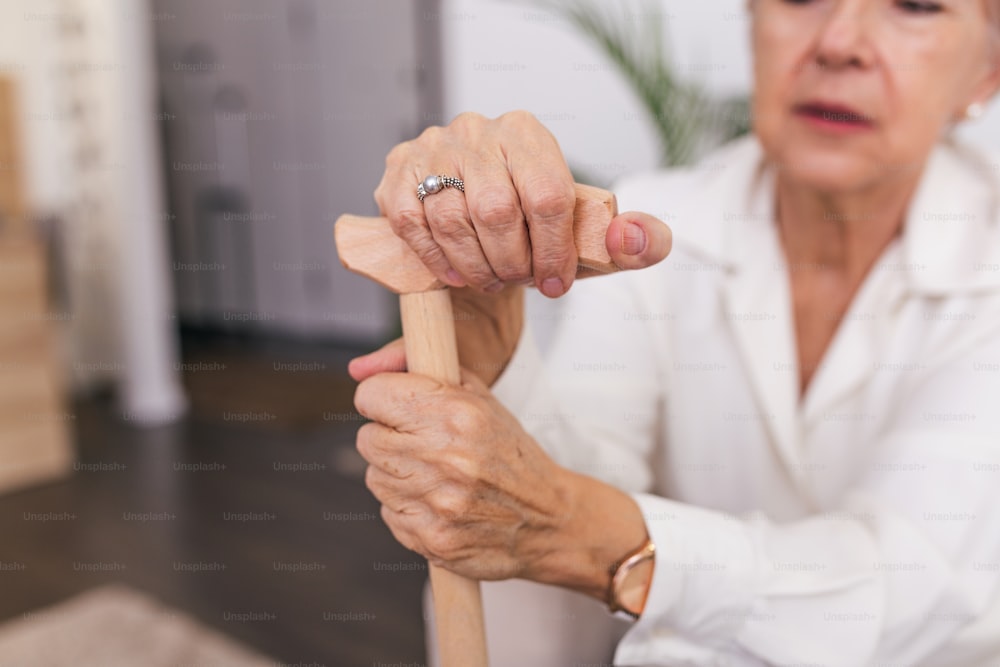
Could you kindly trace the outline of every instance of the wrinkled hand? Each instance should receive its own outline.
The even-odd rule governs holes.
[[[563,469],[554,463],[476,376],[463,370],[461,387],[451,387],[421,375],[380,371],[361,382],[354,398],[359,413],[373,421],[360,427],[356,447],[369,464],[365,484],[382,504],[382,517],[400,543],[427,558],[429,562],[473,579],[494,580],[516,577],[537,578],[531,570],[556,548],[563,524],[573,512]]]
[[[398,144],[387,156],[384,175],[374,194],[381,213],[388,218],[394,232],[408,244],[437,278],[451,287],[471,286],[478,293],[497,294],[507,285],[533,284],[546,296],[556,298],[568,291],[577,276],[577,253],[572,232],[576,197],[573,177],[555,137],[534,117],[525,111],[514,111],[491,120],[475,113],[462,113],[446,127],[430,127],[414,140]],[[629,211],[616,217],[609,226],[605,244],[612,260],[623,269],[641,269],[658,263],[670,252],[671,230],[654,216]],[[415,192],[417,185],[428,175],[445,175],[464,179],[464,194],[450,187],[419,202]]]

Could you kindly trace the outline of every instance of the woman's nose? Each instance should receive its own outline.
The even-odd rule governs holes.
[[[872,37],[878,17],[877,0],[838,0],[833,2],[829,12],[821,26],[816,47],[816,64],[824,68],[838,69],[847,67],[866,68],[872,65],[875,59],[874,43]]]

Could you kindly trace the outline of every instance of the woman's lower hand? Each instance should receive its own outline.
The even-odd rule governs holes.
[[[369,464],[366,475],[366,485],[382,504],[382,517],[400,543],[426,557],[432,563],[471,578],[491,580],[530,575],[532,564],[542,560],[553,536],[558,533],[571,512],[559,468],[474,375],[463,370],[462,385],[454,388],[421,375],[401,373],[379,373],[360,383],[354,400],[359,413],[374,421],[360,427],[356,447]]]
[[[569,471],[552,460],[475,375],[463,369],[461,386],[451,387],[422,375],[394,372],[387,367],[361,381],[354,400],[359,413],[374,421],[360,427],[356,447],[369,464],[365,483],[382,505],[382,517],[400,543],[427,558],[431,563],[476,580],[497,580],[518,577],[567,588],[605,600],[612,565],[645,541],[646,526],[638,506],[629,495],[595,479]],[[383,364],[406,365],[399,344],[394,352],[380,357]]]

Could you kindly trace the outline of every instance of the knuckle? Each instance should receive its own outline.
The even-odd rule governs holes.
[[[391,526],[395,521],[396,516],[393,516],[393,512],[387,505],[382,505],[378,513],[382,515],[382,520],[386,522],[387,525]]]
[[[526,212],[531,219],[544,222],[564,219],[571,220],[575,204],[575,195],[571,187],[556,183],[545,182],[528,189],[524,196]]]
[[[434,557],[446,562],[453,559],[460,549],[459,541],[449,523],[445,521],[434,521],[426,532],[423,541],[428,553]]]
[[[457,480],[460,485],[465,489],[476,489],[480,488],[487,475],[488,470],[486,465],[479,457],[456,455],[452,455],[449,459],[449,473],[452,479]]]
[[[469,285],[476,289],[483,290],[497,282],[498,278],[489,266],[477,265],[470,268],[462,268],[456,261],[457,269]]]
[[[440,126],[432,125],[434,126],[429,126],[423,130],[416,141],[416,142],[420,144],[422,149],[425,149],[429,146],[440,144],[443,138],[446,129]]]
[[[390,226],[393,232],[407,243],[412,246],[422,237],[429,236],[429,231],[424,221],[418,212],[408,209],[403,209],[388,212],[388,217]]]
[[[515,284],[524,282],[530,279],[532,275],[531,267],[527,262],[520,264],[507,264],[495,266],[494,270],[500,280],[506,283],[511,283]]]
[[[518,252],[524,259],[513,257],[504,258],[508,261],[497,261],[491,263],[491,267],[497,278],[506,284],[520,284],[525,283],[531,278],[532,272],[530,257],[530,248],[525,247],[524,250]]]
[[[394,511],[389,506],[382,504],[380,508],[380,514],[383,521],[390,529],[395,537],[405,546],[410,547],[402,540],[400,534],[404,531],[399,531],[399,526],[397,525],[398,517]]]
[[[433,236],[441,241],[454,243],[464,241],[476,234],[469,224],[463,211],[456,207],[447,207],[436,212],[433,221],[428,222],[432,227]]]
[[[435,267],[447,262],[447,260],[441,248],[436,243],[431,240],[427,240],[422,242],[410,245],[422,262],[429,267]]]
[[[430,498],[430,505],[437,516],[449,522],[454,522],[466,515],[472,506],[466,493],[454,487],[445,487],[437,490]]]
[[[451,126],[464,129],[477,126],[484,124],[487,120],[483,115],[476,112],[466,111],[455,116],[450,124]]]
[[[473,438],[481,438],[484,433],[489,433],[494,426],[491,422],[491,416],[483,401],[472,398],[466,398],[448,405],[446,428],[459,442],[466,442]]]
[[[400,516],[388,506],[383,504],[380,509],[380,514],[383,521],[390,530],[397,541],[404,547],[413,551],[418,551],[416,544],[410,532],[406,527]]]
[[[390,218],[390,224],[397,236],[404,240],[426,265],[433,266],[440,263],[445,259],[442,251],[434,239],[429,229],[425,224],[419,213],[412,211],[401,211],[395,216]]]
[[[498,261],[491,262],[493,271],[500,280],[508,283],[524,281],[531,276],[530,256],[531,250],[525,230],[524,215],[518,202],[503,194],[499,195],[487,195],[477,202],[471,203],[473,219],[481,230],[498,243],[499,256],[490,258]]]
[[[471,224],[463,207],[448,207],[435,212],[434,218],[430,222],[433,239],[441,254],[463,277],[473,287],[484,288],[496,282],[498,278],[482,256],[477,233]]]
[[[355,390],[354,401],[354,405],[360,415],[367,418],[368,416],[368,388],[369,384],[367,379],[359,384]]]
[[[469,203],[474,218],[493,231],[502,233],[516,228],[524,224],[524,218],[518,202],[505,194],[485,194],[477,200]]]
[[[481,409],[474,404],[468,403],[464,405],[459,405],[448,411],[449,412],[447,424],[449,429],[455,436],[466,437],[480,432],[487,426],[486,422],[487,420]]]
[[[395,233],[400,236],[405,238],[404,234],[423,231],[425,226],[421,212],[413,209],[401,209],[393,212],[389,215],[390,225]]]
[[[366,468],[364,481],[366,487],[373,495],[378,496],[378,491],[377,470],[374,466],[370,465]]]
[[[398,165],[407,163],[412,155],[413,149],[413,141],[407,141],[396,145],[388,153],[385,161],[387,169]]]
[[[356,438],[356,448],[359,453],[365,460],[370,462],[373,448],[372,438],[374,426],[372,423],[366,423],[359,428]]]
[[[493,122],[481,114],[474,112],[463,112],[453,119],[446,129],[448,133],[445,141],[450,142],[452,151],[456,145],[464,148],[473,150],[480,145],[484,137],[490,132],[490,128]]]
[[[523,109],[519,109],[506,112],[497,119],[506,124],[524,125],[529,124],[539,125],[540,123],[534,115],[528,111]]]
[[[542,245],[535,248],[533,257],[537,267],[552,270],[558,270],[564,267],[568,263],[576,250],[564,246],[554,245]]]

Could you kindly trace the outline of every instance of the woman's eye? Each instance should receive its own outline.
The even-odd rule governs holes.
[[[906,12],[917,14],[931,14],[940,12],[943,8],[942,5],[936,2],[931,2],[916,0],[901,0],[897,5]]]
[[[896,5],[908,13],[919,14],[933,14],[943,11],[943,6],[938,2],[923,0],[899,0]],[[812,3],[815,0],[784,0],[785,4],[798,5],[804,5]]]

